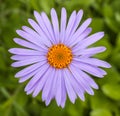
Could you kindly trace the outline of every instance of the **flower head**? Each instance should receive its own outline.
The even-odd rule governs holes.
[[[110,66],[107,62],[91,57],[94,55],[103,52],[106,48],[102,46],[98,47],[94,47],[90,48],[89,46],[99,40],[104,36],[104,32],[98,32],[94,34],[90,35],[92,28],[88,27],[91,22],[91,17],[86,20],[79,26],[81,20],[83,15],[83,11],[81,9],[77,14],[74,10],[67,22],[67,14],[65,8],[62,7],[61,14],[60,24],[55,9],[51,9],[51,22],[45,12],[39,13],[35,11],[34,14],[36,21],[31,19],[27,19],[32,28],[25,26],[22,27],[22,30],[17,30],[17,34],[21,36],[21,38],[14,38],[14,42],[24,47],[25,48],[13,48],[8,51],[14,55],[10,58],[16,61],[11,65],[14,67],[18,67],[27,66],[22,70],[15,75],[16,78],[19,78],[20,83],[25,81],[30,80],[25,88],[26,94],[32,94],[35,98],[42,90],[42,100],[48,105],[54,97],[58,105],[64,108],[67,95],[72,103],[74,103],[77,96],[82,100],[84,100],[84,93],[86,92],[91,95],[95,94],[94,93],[93,88],[98,90],[98,86],[90,76],[91,75],[102,78],[107,73],[102,69],[100,67],[110,68]]]

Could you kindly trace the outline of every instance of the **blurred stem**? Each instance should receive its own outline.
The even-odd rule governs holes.
[[[20,91],[23,86],[22,84],[18,89],[17,88],[13,96],[10,96],[10,95],[6,89],[2,87],[1,89],[0,87],[0,89],[2,93],[8,100],[6,101],[5,102],[2,106],[3,110],[4,109],[8,108],[9,109],[9,113],[12,106],[13,105],[17,110],[23,114],[23,115],[28,116],[27,114],[21,106],[19,106],[15,100],[17,95]],[[8,114],[8,113],[7,112],[7,114]]]
[[[1,91],[6,98],[10,98],[10,96],[6,89],[2,87],[3,88],[0,88]]]

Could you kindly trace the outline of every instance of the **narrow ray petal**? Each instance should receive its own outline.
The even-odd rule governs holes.
[[[77,95],[78,95],[80,99],[84,101],[85,100],[84,93],[85,91],[83,87],[78,83],[74,77],[71,72],[66,70],[66,73],[68,73],[70,76],[69,80],[70,78],[70,82]],[[71,74],[69,74],[69,73],[70,73]],[[78,78],[79,78],[79,77],[78,76]]]
[[[22,30],[16,30],[17,34],[20,35],[20,36],[28,41],[30,41],[30,42],[35,44],[36,45],[42,48],[43,49],[48,49],[43,45],[45,44],[41,43],[40,39],[36,38],[28,33]]]
[[[18,61],[30,59],[35,58],[40,58],[42,56],[35,56],[23,55],[14,55],[10,58],[13,60],[17,60]]]
[[[51,73],[52,72],[53,72],[52,68],[50,66],[48,69],[41,79],[39,80],[37,85],[33,93],[33,97],[36,97],[40,92],[43,88],[46,82],[49,78],[48,78]],[[48,89],[49,89],[49,88],[48,87]]]
[[[79,55],[87,55],[92,56],[99,53],[103,52],[107,49],[105,47],[101,46],[99,47],[95,47],[84,49],[79,49],[78,47],[77,51],[72,50],[74,51],[73,52],[76,56]]]
[[[47,79],[45,84],[43,88],[42,95],[42,99],[43,101],[47,101],[48,97],[49,97],[50,91],[52,87],[53,77],[54,79],[55,74],[55,70],[54,67],[50,73],[50,77]]]
[[[24,47],[28,48],[39,51],[47,51],[44,49],[40,49],[42,48],[30,42],[26,41],[22,39],[16,38],[14,38],[14,42]]]
[[[58,17],[56,12],[55,9],[52,8],[51,13],[51,19],[53,27],[55,38],[57,43],[59,43],[59,26]]]
[[[61,72],[62,78],[61,77],[62,84],[61,88],[62,86],[62,92],[61,105],[62,109],[65,105],[67,95],[65,85],[64,78],[64,74],[62,73]]]
[[[27,49],[21,48],[11,48],[9,51],[10,53],[18,55],[43,55],[45,54],[39,51]]]
[[[34,64],[25,68],[17,73],[15,76],[16,77],[21,77],[26,75],[40,67],[47,62],[40,62],[35,64]]]
[[[92,35],[91,35],[85,39],[80,42],[81,49],[82,48],[83,48],[87,47],[101,39],[104,35],[104,32],[98,32],[96,33]]]
[[[55,38],[53,30],[51,23],[46,14],[47,13],[42,12],[41,15],[42,18],[44,23],[45,23],[45,25],[50,34],[52,41],[56,42],[55,41]]]
[[[74,62],[73,65],[74,65],[78,68],[86,72],[92,74],[90,75],[96,76],[101,78],[105,75],[99,70],[100,69],[94,66],[83,63],[78,62],[80,63],[73,61]]]
[[[79,42],[83,40],[85,38],[91,33],[92,29],[93,28],[87,28],[79,37],[75,39],[76,38],[73,38],[66,44],[71,47],[75,46],[74,49],[80,47],[76,45],[80,43]]]
[[[26,26],[22,26],[22,29],[34,37],[34,39],[38,39],[40,41],[40,43],[43,43],[44,45],[48,46],[48,47],[51,46],[51,42],[47,39],[46,36],[42,36],[42,34],[41,33],[40,34],[39,33],[33,30],[34,30]],[[29,19],[29,23],[32,23],[33,20],[32,19]],[[35,22],[34,22],[35,23]],[[37,24],[36,25],[37,25]],[[40,32],[41,32],[41,31]]]
[[[46,65],[41,66],[41,70],[31,79],[25,88],[25,91],[28,91],[31,87],[32,89],[32,85],[33,87],[38,81],[39,83],[39,81],[46,72],[49,66],[49,65],[46,64]]]
[[[105,61],[94,58],[74,58],[74,60],[79,61],[84,63],[88,63],[88,64],[101,67],[110,68],[112,66],[106,62]]]
[[[51,86],[51,90],[49,94],[49,96],[46,102],[46,105],[48,105],[53,98],[55,98],[56,93],[57,81],[58,77],[57,76],[57,71],[59,70],[55,70],[55,75],[53,79],[53,82]],[[43,100],[44,102],[44,99]]]
[[[71,32],[73,27],[76,20],[76,11],[73,11],[69,19],[66,30],[65,35],[65,42],[67,40]]]
[[[32,88],[27,91],[26,92],[27,95],[31,94],[32,93],[33,93],[36,88],[38,84],[36,83]]]
[[[75,39],[79,37],[81,33],[85,31],[88,26],[91,22],[92,21],[90,17],[89,19],[88,19],[85,21],[83,23],[77,30],[73,35],[71,38]]]
[[[71,38],[72,36],[75,32],[78,27],[83,15],[83,10],[79,10],[79,12],[77,13],[75,21],[70,33],[68,37],[69,38],[67,38],[65,43],[67,43],[71,40],[73,40]]]
[[[19,83],[25,82],[27,80],[31,78],[42,69],[40,68],[39,68],[35,70],[26,75],[19,78]]]
[[[70,82],[68,73],[66,73],[66,69],[64,69],[64,77],[66,90],[68,94],[69,98],[72,103],[75,103],[75,99],[77,98],[76,94],[71,85]]]
[[[38,57],[40,58],[33,58],[20,61],[19,61],[12,63],[12,65],[10,66],[15,67],[19,67],[28,65],[39,62],[46,61],[46,57],[42,56]]]
[[[60,30],[60,42],[63,43],[65,38],[65,32],[67,19],[67,13],[65,8],[62,8],[61,13],[61,17]]]
[[[94,89],[98,89],[98,86],[90,76],[81,70],[77,70],[78,72],[79,74],[80,72],[80,77],[82,77],[83,81],[89,85],[90,86],[94,88]]]
[[[55,98],[57,102],[57,105],[60,106],[61,102],[62,98],[61,100],[62,96],[62,78],[64,78],[60,76],[62,76],[61,73],[62,73],[60,69],[57,74],[58,74],[57,79],[58,77],[57,81],[56,94]]]
[[[47,34],[46,36],[46,34],[35,21],[31,19],[28,19],[29,24],[34,28],[34,31],[35,29],[42,38],[43,38],[43,42],[47,44],[46,45],[50,46],[52,42],[50,38],[49,38]]]
[[[52,41],[50,42],[54,42],[54,39],[51,38],[54,36],[51,36],[50,32],[47,28],[47,27],[44,22],[45,22],[42,18],[42,16],[36,11],[34,11],[34,15],[40,27],[43,32],[47,37],[48,38],[50,38],[48,39]]]
[[[94,92],[91,87],[87,84],[86,83],[83,78],[81,74],[81,71],[77,69],[72,65],[70,65],[70,69],[72,73],[75,78],[84,89],[88,94],[93,95],[94,95]]]

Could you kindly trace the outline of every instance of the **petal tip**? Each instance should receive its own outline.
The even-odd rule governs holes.
[[[90,24],[92,22],[92,18],[89,18],[87,19]]]
[[[51,10],[51,14],[56,13],[56,11],[53,7]]]
[[[40,14],[36,11],[34,11],[34,15],[35,17],[39,15]]]
[[[15,78],[19,78],[18,74],[15,74]]]
[[[28,18],[28,21],[30,24],[33,20],[30,18]]]
[[[12,48],[7,51],[10,53],[12,53],[13,49]]]
[[[19,34],[21,30],[18,29],[17,31],[16,29],[16,33]]]
[[[108,64],[107,68],[111,68],[112,67],[108,62]]]

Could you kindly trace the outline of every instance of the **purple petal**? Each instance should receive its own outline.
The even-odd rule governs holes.
[[[43,77],[38,81],[38,84],[34,92],[33,93],[33,97],[36,97],[43,88],[47,80],[50,76],[52,71],[52,68],[50,66],[47,71],[46,69],[45,75],[44,73]]]
[[[73,50],[74,55],[77,55],[75,56],[80,55],[90,55],[91,56],[105,51],[107,49],[104,47],[91,47],[93,48],[81,49],[78,48],[77,51],[75,51]],[[80,47],[81,47],[81,46],[80,45]]]
[[[27,91],[26,92],[27,95],[31,94],[36,88],[38,84],[35,84],[32,88]]]
[[[52,71],[48,74],[51,75],[47,77],[49,78],[47,79],[45,84],[43,88],[42,95],[42,100],[45,101],[43,100],[47,101],[49,97],[51,90],[53,82],[53,81],[55,74],[55,69],[51,67],[52,69]],[[50,97],[51,97],[51,96],[50,95]]]
[[[26,75],[22,77],[20,77],[19,81],[20,83],[24,82],[29,79],[31,78],[41,70],[41,68],[39,68],[35,70]]]
[[[40,35],[41,33],[40,34],[35,31],[32,29],[26,26],[22,26],[22,29],[34,37],[34,39],[39,40],[41,42],[39,43],[44,43],[45,45],[49,47],[50,45],[51,47],[51,45],[50,41],[43,36]],[[32,21],[33,20],[29,19],[29,23],[32,23]]]
[[[87,83],[93,88],[96,89],[100,88],[98,86],[92,78],[82,71],[82,72],[84,75],[83,74],[84,79],[86,82]]]
[[[55,98],[57,102],[57,105],[60,106],[62,98],[62,78],[63,78],[61,73],[63,73],[61,71],[63,70],[58,70],[57,74],[57,78],[58,78],[56,83],[57,83],[56,89],[56,93]]]
[[[48,46],[51,46],[52,41],[51,40],[48,36],[47,34],[46,36],[46,34],[34,20],[30,19],[28,19],[29,24],[35,29],[33,30],[36,30],[41,37],[41,40],[43,40],[44,44]],[[28,28],[27,27],[27,29],[28,29]],[[26,31],[27,31],[27,30],[26,29]]]
[[[41,70],[37,73],[36,74],[30,81],[25,88],[25,91],[27,91],[33,87],[36,83],[38,83],[43,76],[46,72],[49,66],[50,65],[44,64],[46,65],[42,65],[40,68]]]
[[[71,40],[74,40],[70,38],[72,37],[72,36],[75,32],[78,27],[83,15],[83,10],[81,10],[77,13],[75,21],[70,33],[68,38],[67,38],[65,43],[67,43]]]
[[[40,27],[46,36],[52,41],[50,34],[44,22],[43,21],[43,20],[40,14],[36,11],[34,11],[34,15]]]
[[[47,13],[42,12],[41,15],[43,21],[51,37],[52,41],[54,41],[55,44],[55,39],[52,26],[50,21],[46,14]]]
[[[33,56],[21,55],[14,55],[10,58],[13,60],[21,61],[22,60],[32,59],[35,58],[33,59],[37,58],[37,59],[41,57],[44,57],[42,56]]]
[[[17,73],[15,76],[15,77],[19,78],[17,77],[22,77],[26,75],[40,67],[47,62],[40,62],[35,64],[34,64],[25,68]]]
[[[77,95],[78,95],[80,99],[84,101],[85,99],[84,94],[85,90],[84,89],[76,80],[73,76],[71,72],[67,70],[67,73],[71,73],[69,74],[70,76],[69,80],[70,78],[70,82]]]
[[[72,29],[70,34],[72,35],[75,31],[77,28],[78,27],[83,15],[83,10],[79,10],[79,12],[77,14],[75,23]]]
[[[84,89],[88,94],[93,95],[94,95],[94,91],[92,89],[86,82],[86,80],[85,82],[82,76],[82,74],[80,70],[77,69],[79,68],[77,68],[72,65],[69,66],[71,67],[69,67],[73,75],[78,82]]]
[[[75,39],[79,37],[86,29],[91,22],[91,18],[90,18],[85,21],[84,22],[77,30],[73,35],[71,38],[71,39]]]
[[[47,51],[42,49],[40,49],[42,48],[32,43],[18,38],[14,38],[14,42],[24,47],[25,47],[39,51]]]
[[[43,55],[45,54],[39,51],[27,49],[21,48],[12,48],[8,50],[10,51],[9,52],[13,54],[20,55],[40,55],[38,56]]]
[[[71,47],[75,46],[74,49],[80,47],[76,45],[80,43],[79,42],[85,38],[91,33],[92,29],[93,28],[88,28],[77,38],[73,38],[69,41],[67,45]]]
[[[51,86],[51,90],[49,94],[49,96],[46,101],[46,105],[48,105],[53,98],[54,98],[56,94],[57,80],[58,79],[57,74],[58,70],[55,71],[55,76],[54,76],[52,85]],[[42,100],[44,101],[46,99],[43,98]]]
[[[89,46],[94,43],[101,39],[104,35],[104,32],[98,32],[88,37],[80,42],[80,46],[81,48],[85,48],[85,47]]]
[[[76,66],[78,68],[86,72],[92,74],[90,75],[96,76],[102,78],[104,74],[99,70],[100,69],[94,66],[83,63],[80,63],[79,61],[79,63],[75,61],[74,60],[72,64]]]
[[[64,79],[64,75],[65,74],[61,73],[62,77],[61,79],[62,83],[61,88],[62,86],[62,94],[61,98],[62,96],[61,101],[61,107],[63,108],[65,105],[67,94],[66,96],[66,91]]]
[[[69,81],[70,76],[68,72],[67,74],[67,70],[66,72],[67,69],[62,70],[64,71],[64,77],[66,90],[68,94],[69,98],[72,103],[74,103],[76,98],[77,98],[75,91],[73,89],[72,85],[70,83],[70,79]]]
[[[62,8],[61,13],[61,17],[60,30],[60,42],[63,43],[65,38],[65,31],[66,27],[67,17],[66,9],[64,8]]]
[[[106,71],[105,71],[102,69],[101,68],[97,68],[98,71],[99,69],[99,73],[100,71],[102,75],[106,75],[107,74]]]
[[[45,56],[41,56],[37,58],[26,59],[26,60],[19,61],[12,63],[12,65],[10,66],[15,67],[19,67],[28,65],[39,62],[46,61],[46,57]]]
[[[41,43],[40,39],[36,38],[32,35],[26,32],[21,30],[18,30],[16,31],[18,35],[19,35],[23,38],[32,43],[33,43],[43,49],[47,49],[43,43]]]
[[[42,100],[45,101],[46,101],[46,105],[48,105],[49,104],[51,100],[50,101],[51,93],[50,95],[51,91],[51,90],[53,82],[53,81],[55,74],[55,69],[51,67],[52,71],[51,69],[50,78],[48,75],[48,80],[47,78],[43,88],[42,96]]]
[[[112,67],[111,66],[110,64],[104,61],[94,58],[74,58],[74,60],[85,63],[92,65],[97,66],[108,68]]]
[[[80,75],[84,81],[85,82],[87,82],[85,83],[96,89],[98,89],[98,86],[95,82],[89,75],[84,72],[80,70],[78,71],[80,74]],[[76,71],[76,68],[75,69]]]
[[[51,19],[53,27],[55,38],[57,43],[59,43],[59,24],[57,14],[55,10],[55,9],[52,8],[51,13]]]
[[[72,29],[76,20],[76,11],[73,11],[69,19],[67,26],[65,36],[66,34],[65,38],[65,41],[68,39]]]

